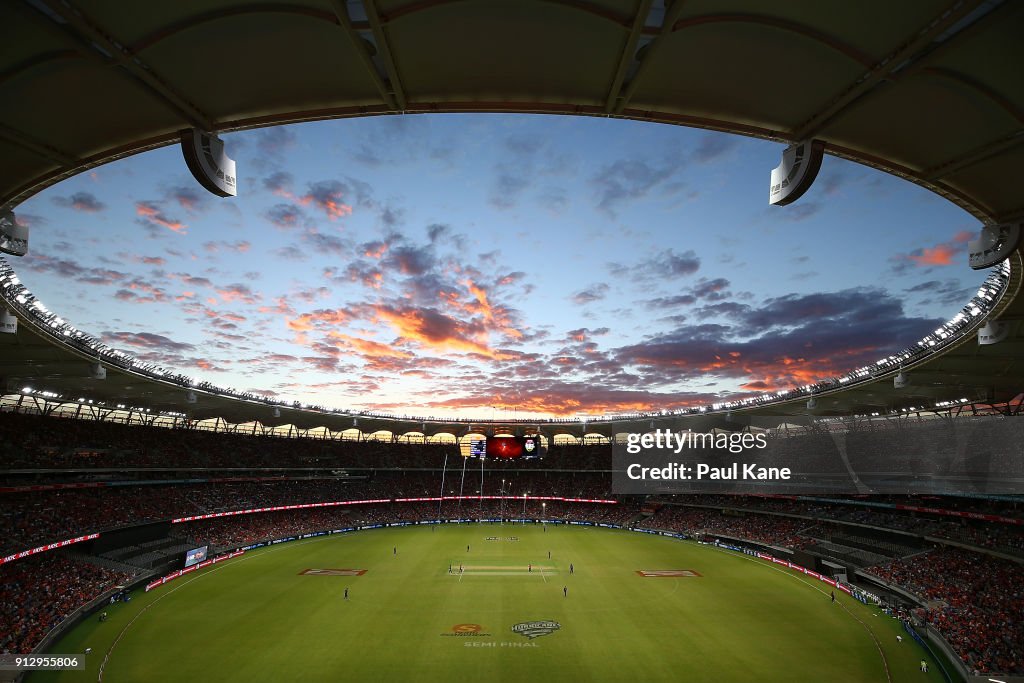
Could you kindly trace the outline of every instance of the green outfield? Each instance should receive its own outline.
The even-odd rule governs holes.
[[[111,607],[105,624],[91,617],[49,649],[55,653],[79,653],[91,646],[87,671],[32,674],[28,683],[95,681],[106,657],[102,681],[116,683],[199,681],[276,682],[289,681],[587,681],[830,682],[941,681],[933,661],[928,675],[917,670],[924,651],[908,638],[898,644],[899,623],[837,591],[838,604],[831,604],[827,585],[735,553],[668,538],[588,527],[473,524],[374,530],[298,541],[252,551]],[[687,569],[685,576],[639,574]],[[366,570],[360,576],[327,570]]]

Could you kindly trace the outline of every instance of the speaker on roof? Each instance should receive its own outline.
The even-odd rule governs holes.
[[[106,367],[102,366],[100,362],[96,362],[91,365],[90,374],[91,378],[98,380],[105,380],[107,375]]]
[[[894,388],[899,389],[905,388],[910,385],[910,380],[907,374],[901,370],[894,378]]]
[[[12,209],[2,209],[0,213],[0,252],[16,256],[23,256],[28,252],[29,227],[18,223]]]
[[[0,333],[9,334],[16,334],[18,327],[18,320],[8,309],[2,309],[0,312]]]
[[[989,320],[978,331],[978,345],[990,345],[999,343],[1003,341],[1009,336],[1011,327],[1010,322]]]
[[[236,196],[237,192],[235,161],[227,156],[224,151],[224,144],[216,135],[195,129],[189,129],[181,132],[181,146],[186,163],[194,178],[208,191],[220,197]]]
[[[979,239],[968,242],[969,262],[970,267],[975,270],[987,268],[996,265],[1006,259],[1020,244],[1021,240],[1022,224],[1018,222],[991,226],[985,226],[981,229]]]
[[[799,199],[810,187],[816,178],[821,166],[824,150],[824,143],[816,140],[808,140],[789,146],[783,151],[781,164],[771,171],[770,205],[787,205]]]

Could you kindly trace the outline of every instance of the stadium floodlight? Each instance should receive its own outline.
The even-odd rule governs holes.
[[[784,150],[780,164],[771,171],[770,194],[769,201],[770,205],[784,206],[796,201],[810,188],[816,178],[821,166],[824,152],[824,143],[816,140],[808,140],[791,145]]]
[[[968,242],[968,255],[970,268],[977,270],[985,269],[1003,262],[1021,244],[1022,225],[1020,222],[985,226],[980,231],[979,239]]]
[[[16,334],[18,327],[18,319],[7,309],[5,308],[0,311],[0,333],[7,334]]]
[[[19,224],[12,209],[8,207],[0,210],[0,252],[16,256],[23,256],[28,252],[29,230],[27,225]]]
[[[999,343],[1007,339],[1010,333],[1011,327],[1010,323],[1007,321],[988,320],[978,331],[977,336],[979,345],[991,345]]]
[[[196,129],[188,129],[181,133],[181,147],[188,168],[197,181],[211,193],[221,197],[236,196],[237,192],[236,162],[227,156],[224,150],[224,143],[216,135]]]

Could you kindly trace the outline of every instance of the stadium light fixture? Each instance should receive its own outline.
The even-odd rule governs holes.
[[[6,308],[0,311],[0,333],[11,334],[16,334],[18,327],[18,319]]]
[[[187,166],[195,179],[212,194],[221,197],[232,197],[237,195],[237,179],[236,162],[226,155],[223,142],[216,134],[192,128],[182,132],[180,140],[181,147]]]
[[[783,152],[780,164],[771,171],[769,205],[783,206],[796,201],[810,188],[816,178],[821,166],[825,146],[823,142],[812,140],[805,140],[787,147]]]
[[[0,211],[0,252],[16,256],[23,256],[28,252],[29,234],[28,226],[18,223],[13,210],[8,207]]]
[[[107,375],[106,368],[98,361],[91,365],[90,370],[90,375],[92,379],[99,380],[105,380]]]

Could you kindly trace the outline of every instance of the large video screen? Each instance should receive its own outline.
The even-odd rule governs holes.
[[[517,437],[511,436],[496,436],[494,437],[488,437],[486,451],[488,457],[504,459],[512,459],[521,457],[523,451],[522,444]]]
[[[187,551],[185,557],[185,567],[188,567],[203,561],[207,558],[208,546],[203,546],[201,547],[192,549]]]
[[[540,437],[535,435],[521,437],[523,448],[522,458],[537,458],[543,456],[544,450]]]
[[[540,437],[536,435],[518,437],[510,435],[499,435],[480,440],[472,440],[470,446],[470,457],[486,457],[502,459],[529,458],[543,457],[544,451]]]

